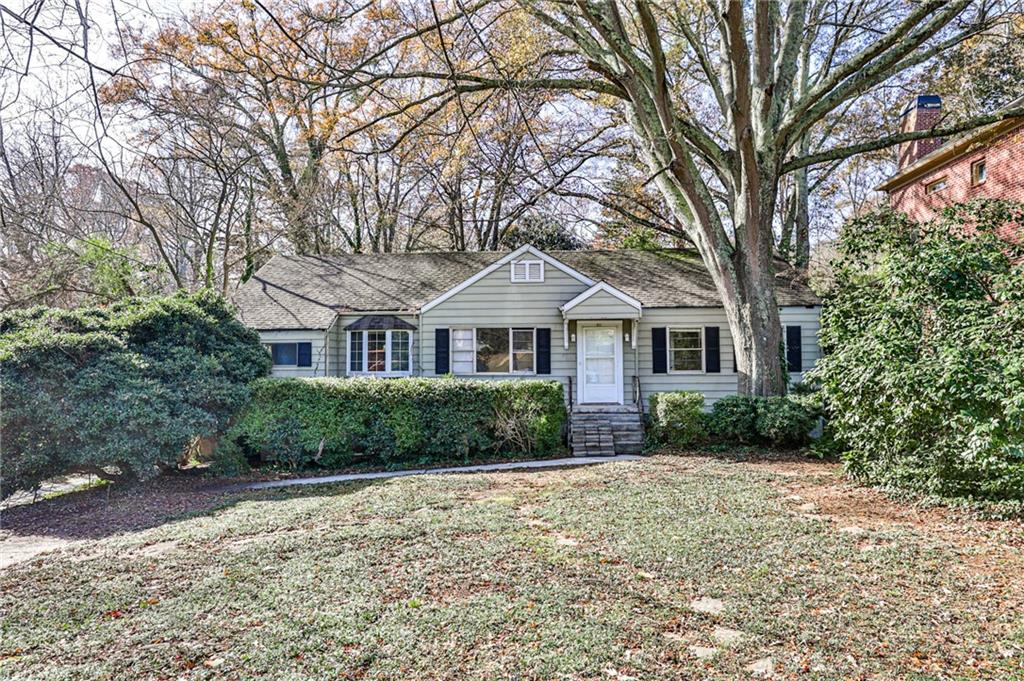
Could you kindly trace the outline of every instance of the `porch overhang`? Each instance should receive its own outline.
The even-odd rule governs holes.
[[[639,320],[642,315],[642,305],[639,301],[618,289],[604,282],[598,282],[560,307],[564,320],[589,320],[622,319]]]

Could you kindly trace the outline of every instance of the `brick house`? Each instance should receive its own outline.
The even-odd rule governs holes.
[[[876,188],[888,194],[891,207],[906,213],[915,220],[927,220],[946,205],[978,198],[996,198],[1024,202],[1024,118],[1010,118],[971,131],[949,140],[934,138],[918,140],[900,145],[897,173]],[[901,115],[901,132],[924,130],[936,126],[941,116],[941,99],[933,94],[915,97]],[[1019,107],[1024,101],[1024,96],[1010,104],[1008,108]]]

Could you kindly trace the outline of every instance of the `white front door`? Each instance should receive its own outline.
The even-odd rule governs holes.
[[[578,363],[577,372],[580,388],[579,403],[622,403],[623,394],[622,375],[622,335],[620,322],[586,323],[578,322]]]

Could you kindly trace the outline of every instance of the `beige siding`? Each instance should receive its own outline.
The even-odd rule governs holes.
[[[325,341],[326,332],[314,330],[299,330],[295,331],[259,331],[261,343],[296,342],[310,342],[312,354],[312,367],[297,367],[275,366],[272,370],[271,376],[285,378],[323,376],[327,374],[327,351]]]
[[[420,357],[424,375],[434,376],[434,350],[435,332],[436,328],[499,327],[550,328],[551,332],[551,374],[540,376],[507,375],[467,376],[467,378],[530,378],[557,379],[566,383],[569,376],[575,376],[576,363],[575,346],[564,350],[563,321],[559,307],[589,288],[586,284],[550,265],[545,267],[545,281],[537,283],[511,283],[510,278],[510,265],[505,265],[421,315],[422,340]]]
[[[737,393],[737,377],[734,370],[733,344],[724,309],[720,308],[679,308],[675,309],[645,309],[640,324],[640,332],[638,337],[641,387],[646,401],[653,393],[677,390],[696,391],[704,394],[708,405],[724,396]],[[709,372],[653,374],[652,329],[656,327],[702,328],[706,326],[719,326],[721,373]],[[817,339],[820,308],[784,307],[779,309],[782,325],[801,325],[802,342],[802,364],[805,370],[811,368],[820,356]],[[802,372],[790,376],[794,382],[802,381]]]
[[[626,303],[607,292],[602,290],[595,293],[585,300],[567,312],[568,319],[595,320],[629,318],[634,318],[640,313],[636,308]]]

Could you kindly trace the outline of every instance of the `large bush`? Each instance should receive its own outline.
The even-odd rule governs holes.
[[[770,397],[731,395],[716,401],[707,417],[708,430],[712,436],[720,441],[762,445],[779,448],[794,448],[806,445],[817,422],[818,412],[805,404],[799,396]]]
[[[249,452],[294,468],[314,464],[329,467],[346,466],[357,460],[386,464],[402,460],[435,461],[462,459],[488,452],[541,455],[559,451],[566,414],[561,383],[550,381],[474,381],[449,378],[355,379],[318,378],[314,379],[266,379],[253,383],[253,398],[227,436]]]
[[[702,440],[706,434],[704,408],[705,399],[703,394],[694,392],[677,391],[671,392],[656,393],[650,397],[650,417],[651,435],[659,443],[681,447],[690,446]]]
[[[953,207],[931,223],[914,224],[904,216],[882,211],[846,225],[840,239],[835,288],[823,310],[821,340],[825,356],[818,371],[836,435],[844,448],[849,471],[872,482],[937,495],[1004,500],[1024,497],[1024,248],[998,238],[993,231],[1012,222],[1024,233],[1021,207],[997,201]]]
[[[222,432],[230,416],[249,400],[249,382],[268,373],[271,363],[256,334],[239,324],[226,303],[210,292],[156,299],[134,299],[104,308],[86,308],[72,311],[42,308],[0,314],[0,387],[3,397],[0,425],[3,441],[2,496],[19,489],[31,489],[49,477],[78,469],[105,474],[103,467],[116,467],[123,474],[145,477],[159,466],[174,466],[193,438]]]

